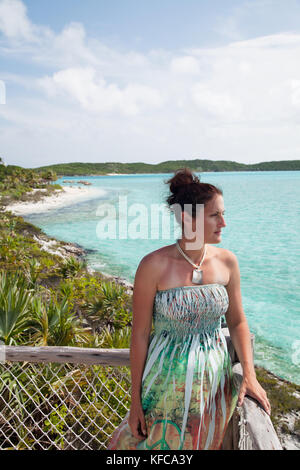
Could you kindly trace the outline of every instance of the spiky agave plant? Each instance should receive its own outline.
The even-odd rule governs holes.
[[[30,288],[36,289],[38,284],[37,284],[41,270],[42,270],[41,265],[35,258],[33,258],[28,261],[28,263],[25,267],[25,271],[24,272],[26,277],[28,281],[28,284]]]
[[[85,305],[85,311],[89,320],[92,322],[93,327],[104,328],[105,326],[116,329],[122,328],[131,324],[131,320],[130,313],[127,307],[129,301],[129,297],[124,288],[111,282],[103,282],[99,291],[99,295]]]
[[[70,278],[75,277],[78,273],[79,275],[80,271],[86,267],[86,263],[84,261],[78,260],[73,256],[68,257],[70,258],[65,259],[62,265],[59,269],[60,275],[61,273],[64,278]]]
[[[0,340],[4,342],[5,345],[14,344],[20,344],[29,324],[29,319],[30,305],[34,294],[33,290],[29,289],[27,280],[22,273],[18,272],[11,273],[9,272],[0,271]]]
[[[131,327],[128,326],[121,329],[112,329],[108,327],[105,327],[98,336],[98,347],[106,349],[110,349],[112,348],[119,349],[130,348],[131,332]]]
[[[36,345],[45,346],[77,346],[84,345],[90,342],[91,333],[90,329],[82,326],[82,322],[71,309],[67,297],[65,297],[60,301],[53,295],[49,302],[46,304],[36,297],[32,303],[32,317],[35,321],[31,324],[34,331],[32,336],[32,340]]]

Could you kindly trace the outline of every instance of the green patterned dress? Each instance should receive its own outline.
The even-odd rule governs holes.
[[[138,439],[132,436],[127,420],[129,412],[114,433],[107,448],[109,450],[181,450],[185,449],[198,450],[215,450],[220,449],[226,429],[237,403],[238,393],[234,382],[231,361],[227,348],[227,343],[221,328],[221,318],[228,309],[229,300],[226,288],[220,284],[205,284],[207,285],[183,286],[157,291],[154,301],[153,314],[154,330],[150,337],[148,352],[143,374],[141,396],[147,429],[147,439]]]

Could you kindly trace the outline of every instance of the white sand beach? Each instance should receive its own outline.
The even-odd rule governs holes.
[[[38,202],[16,202],[5,207],[5,211],[10,211],[16,215],[27,215],[29,214],[46,212],[55,209],[76,204],[76,203],[97,198],[106,195],[106,190],[98,188],[84,187],[80,186],[78,187],[64,186],[62,190],[57,190],[50,196],[46,196]],[[33,192],[42,191],[38,189],[34,189]]]

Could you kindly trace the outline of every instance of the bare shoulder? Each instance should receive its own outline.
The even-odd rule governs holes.
[[[148,283],[157,284],[160,277],[161,270],[163,269],[164,265],[168,258],[168,254],[169,252],[168,247],[163,247],[159,249],[149,253],[142,258],[140,262],[136,273],[136,277],[146,276]]]
[[[222,252],[222,257],[224,261],[228,266],[229,267],[234,267],[238,262],[237,256],[231,251],[229,249],[225,249],[221,248]]]
[[[215,256],[216,257],[222,261],[226,263],[233,259],[235,255],[234,254],[234,253],[227,249],[210,245],[209,247],[211,254],[211,256]]]
[[[228,291],[231,292],[232,290],[236,290],[239,291],[240,287],[240,272],[238,259],[236,255],[231,251],[227,249],[224,249],[223,255],[224,263],[225,263],[229,273],[229,281],[227,285],[226,286]]]
[[[143,263],[143,265],[147,265],[149,266],[161,263],[165,259],[167,259],[170,253],[170,251],[169,246],[164,246],[154,251],[149,253],[143,257],[140,263]]]
[[[236,259],[236,255],[231,251],[226,248],[222,248],[214,246],[215,247],[210,247],[215,249],[213,250],[216,250],[216,254],[225,261],[234,261],[232,260]]]
[[[227,272],[227,283],[225,283],[226,287],[230,287],[234,281],[235,284],[239,276],[239,265],[237,257],[233,252],[228,249],[217,247],[211,247],[212,249],[211,253],[212,257],[214,257],[220,262],[224,269],[224,273]]]

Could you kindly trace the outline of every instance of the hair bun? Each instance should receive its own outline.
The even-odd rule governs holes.
[[[182,190],[186,188],[186,186],[194,184],[198,184],[200,183],[200,179],[195,175],[194,175],[190,169],[185,167],[180,169],[176,171],[174,176],[169,181],[170,187],[170,191],[174,194],[175,194]]]
[[[223,195],[223,191],[219,188],[211,184],[200,182],[200,180],[189,168],[185,167],[177,170],[174,175],[168,180],[164,182],[169,185],[170,193],[166,199],[166,202],[173,212],[173,206],[179,204],[183,212],[191,209],[184,207],[187,205],[192,205],[192,217],[197,217],[197,204],[207,204],[216,194]],[[180,216],[178,219],[175,211],[175,216],[178,223],[182,223]]]

